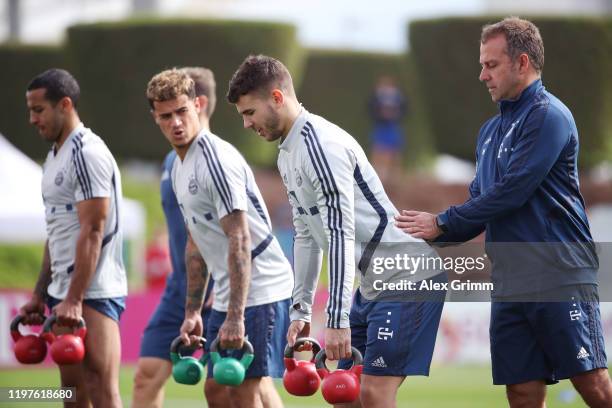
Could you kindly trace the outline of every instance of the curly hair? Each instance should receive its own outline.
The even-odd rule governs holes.
[[[194,99],[196,95],[195,90],[195,81],[185,72],[176,68],[172,68],[161,72],[154,76],[148,83],[146,91],[146,96],[152,109],[154,108],[154,102],[161,102],[174,99],[182,95],[187,95],[190,99]]]

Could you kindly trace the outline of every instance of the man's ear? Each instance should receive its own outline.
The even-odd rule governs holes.
[[[155,111],[154,108],[151,108],[150,111],[150,113],[154,121],[157,125],[159,125],[159,121]]]
[[[198,113],[202,112],[206,112],[208,105],[209,101],[207,96],[203,95],[201,95],[196,97],[196,101],[200,104],[199,105]]]
[[[519,69],[522,74],[527,73],[528,70],[532,65],[528,55],[525,53],[523,53],[519,55],[518,59],[519,65]]]
[[[62,98],[61,98],[59,102],[58,103],[63,112],[68,112],[75,108],[70,97],[66,96]]]
[[[284,96],[283,92],[280,89],[276,88],[271,91],[272,100],[276,106],[280,106],[284,104]]]

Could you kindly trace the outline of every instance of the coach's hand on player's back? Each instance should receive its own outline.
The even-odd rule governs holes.
[[[240,319],[238,318],[234,319],[230,317],[226,318],[219,331],[220,344],[222,349],[241,349],[243,345],[245,333],[244,318]]]
[[[192,343],[198,346],[199,342],[199,337],[204,337],[202,318],[199,312],[191,312],[187,311],[183,322],[180,329],[180,334],[182,342],[185,346],[190,346]]]
[[[332,329],[334,328],[325,328],[325,346],[326,358],[329,360],[338,360],[342,358],[351,358],[352,355],[351,350],[351,335],[350,328]]]
[[[57,323],[63,326],[74,327],[78,325],[82,317],[82,305],[81,301],[71,300],[67,298],[63,300],[53,308],[53,312],[57,318]]]
[[[43,324],[44,320],[43,316],[45,311],[45,303],[38,295],[34,294],[29,302],[28,302],[20,308],[20,315],[24,317],[23,324],[30,325],[38,325]]]
[[[439,228],[436,222],[436,215],[427,212],[408,210],[402,210],[401,215],[395,216],[395,226],[399,228],[404,232],[416,238],[420,238],[426,240],[432,240],[440,236],[442,232]]]

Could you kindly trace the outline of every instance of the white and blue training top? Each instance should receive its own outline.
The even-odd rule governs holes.
[[[57,152],[54,146],[48,154],[43,167],[42,192],[45,208],[49,250],[52,274],[52,281],[48,288],[48,294],[59,299],[64,299],[67,294],[75,266],[77,240],[80,233],[80,226],[76,204],[85,200],[96,198],[109,198],[109,205],[100,255],[95,273],[85,293],[85,299],[95,299],[125,296],[127,292],[127,281],[122,255],[121,206],[122,197],[120,173],[114,158],[102,139],[80,123],[70,134]]]
[[[325,249],[328,253],[327,263],[330,296],[326,307],[327,317],[326,326],[332,328],[349,328],[349,316],[355,271],[366,272],[372,260],[372,255],[380,243],[418,243],[418,252],[409,255],[437,257],[436,251],[424,244],[423,240],[414,238],[404,233],[394,225],[394,216],[399,213],[389,199],[374,169],[369,162],[362,148],[352,136],[337,126],[321,117],[302,109],[287,136],[279,146],[278,167],[292,207],[295,232],[294,255],[295,286],[292,299],[291,320],[310,320],[315,289],[322,264],[322,254]],[[411,277],[416,281],[436,275],[440,270],[415,270]],[[406,252],[417,251],[417,246],[402,245]]]
[[[228,262],[228,239],[221,226],[220,221],[223,217],[236,210],[245,211],[247,215],[252,247],[251,252],[252,265],[251,280],[246,303],[247,307],[270,303],[290,298],[293,285],[293,276],[290,264],[284,255],[277,240],[272,234],[272,228],[268,212],[255,181],[253,173],[243,157],[232,145],[215,135],[202,130],[192,143],[183,160],[175,160],[171,175],[174,190],[188,229],[205,262],[215,282],[213,309],[222,312],[227,312],[230,292]]]

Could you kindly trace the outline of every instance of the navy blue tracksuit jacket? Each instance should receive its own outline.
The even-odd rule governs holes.
[[[470,199],[461,205],[451,207],[439,216],[450,230],[436,241],[463,242],[476,236],[486,228],[487,251],[493,263],[492,279],[495,285],[494,296],[502,296],[514,291],[544,290],[570,284],[595,283],[598,262],[585,211],[584,201],[579,190],[577,162],[579,143],[577,127],[570,111],[560,100],[546,90],[540,80],[536,80],[522,92],[516,100],[499,102],[500,113],[487,121],[480,130],[476,149],[477,165],[476,175],[470,186]],[[509,282],[521,282],[520,287],[510,285]]]

